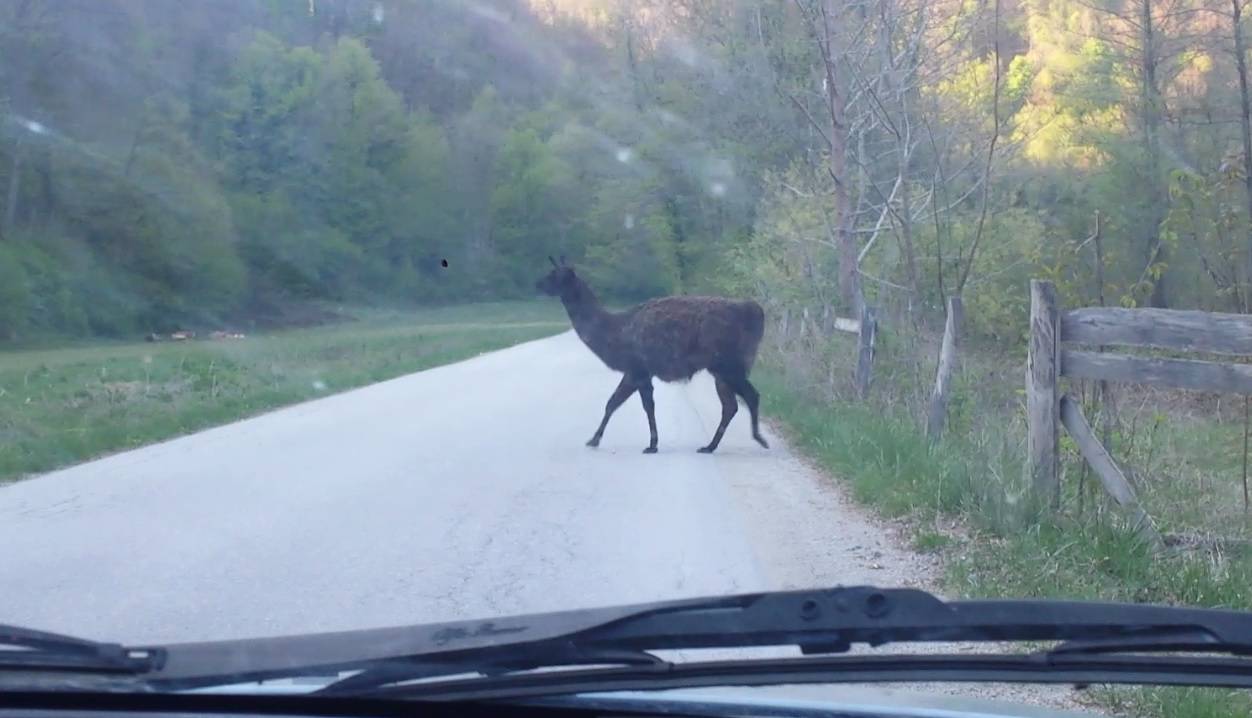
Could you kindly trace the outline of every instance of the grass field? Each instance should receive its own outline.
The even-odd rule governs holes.
[[[569,324],[556,303],[521,302],[484,304],[406,311],[368,311],[354,321],[230,340],[145,343],[106,343],[0,352],[0,483],[247,417],[272,409],[406,374],[563,331]]]

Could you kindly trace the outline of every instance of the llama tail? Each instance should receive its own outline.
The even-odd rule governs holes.
[[[760,304],[754,301],[745,302],[743,317],[743,335],[744,339],[743,350],[743,361],[746,372],[750,372],[754,364],[760,343],[762,339],[764,330],[764,312]]]

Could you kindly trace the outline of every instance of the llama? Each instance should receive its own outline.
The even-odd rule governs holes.
[[[743,398],[750,412],[752,436],[762,447],[769,448],[759,431],[759,393],[748,379],[763,332],[765,314],[758,303],[717,297],[673,296],[651,300],[617,314],[604,309],[590,288],[561,257],[560,262],[548,257],[554,268],[537,283],[537,290],[561,300],[579,337],[609,368],[624,373],[620,383],[608,400],[601,423],[586,445],[597,448],[612,414],[634,393],[639,392],[649,425],[650,443],[643,453],[656,453],[658,440],[654,409],[652,378],[656,377],[666,382],[687,381],[699,370],[708,370],[714,377],[722,409],[721,421],[709,444],[699,449],[699,453],[712,453],[717,448],[728,425],[738,410],[736,395]]]

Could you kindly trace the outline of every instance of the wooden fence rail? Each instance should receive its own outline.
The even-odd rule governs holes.
[[[1060,393],[1060,377],[1149,384],[1201,391],[1252,395],[1252,365],[1185,359],[1145,357],[1063,348],[1063,344],[1140,347],[1228,355],[1252,355],[1252,315],[1245,315],[1159,309],[1134,309],[1094,307],[1060,311],[1054,286],[1050,282],[1032,279],[1030,325],[1026,380],[1029,466],[1036,494],[1054,506],[1059,502],[1059,430],[1064,425],[1113,499],[1130,513],[1137,532],[1158,547],[1161,539],[1140,507],[1126,477],[1090,429],[1077,404]]]
[[[1252,355],[1252,316],[1248,315],[1146,308],[1136,309],[1091,307],[1064,312],[1061,317],[1061,341],[1079,344],[1137,346],[1183,351],[1235,355]]]

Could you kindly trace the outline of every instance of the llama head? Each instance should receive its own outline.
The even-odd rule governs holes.
[[[558,261],[548,256],[553,268],[535,284],[538,291],[551,296],[559,297],[567,295],[576,285],[577,279],[573,268],[567,264],[563,254]]]

